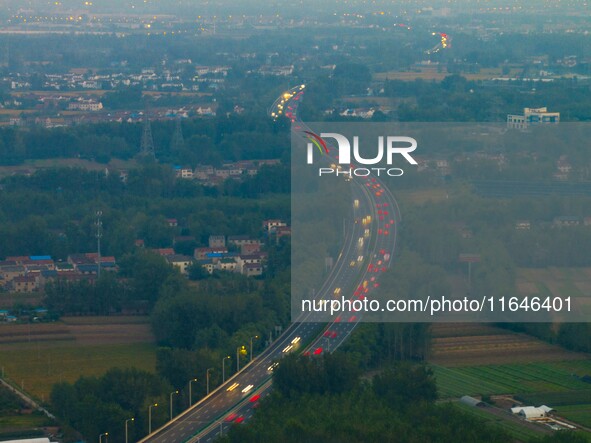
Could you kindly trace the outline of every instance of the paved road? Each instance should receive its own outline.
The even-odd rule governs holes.
[[[253,414],[253,406],[257,403],[251,400],[256,395],[265,396],[271,388],[272,365],[290,352],[299,352],[313,356],[336,350],[348,337],[362,317],[362,312],[335,317],[331,323],[315,321],[312,313],[303,314],[293,323],[261,354],[248,365],[205,398],[161,428],[139,442],[162,443],[206,442],[214,440],[216,436],[238,421],[248,420]],[[380,273],[386,271],[390,265],[396,241],[396,224],[400,218],[399,209],[390,191],[377,178],[355,178],[350,181],[352,197],[352,221],[347,227],[342,248],[334,266],[318,292],[315,298],[330,300],[333,296],[336,288],[341,288],[341,295],[345,295],[352,300],[371,297],[371,292],[377,287]],[[297,104],[303,88],[293,88],[289,117],[295,120]],[[251,385],[252,389],[244,394],[243,389]],[[302,131],[307,129],[303,123],[299,122]],[[365,222],[367,216],[371,216],[371,222]]]

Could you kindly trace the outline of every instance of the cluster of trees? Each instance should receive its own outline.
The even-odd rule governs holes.
[[[435,405],[436,391],[435,381],[431,373],[425,366],[402,363],[389,367],[367,381],[360,381],[358,368],[345,356],[337,353],[316,359],[295,356],[284,358],[274,373],[274,391],[271,396],[262,401],[253,418],[246,426],[234,426],[222,440],[228,442],[253,442],[262,441],[307,442],[317,441],[338,442],[429,441],[476,441],[499,442],[509,441],[509,437],[503,432],[485,425],[479,420],[465,414],[450,405]]]
[[[148,432],[148,409],[150,405],[159,404],[152,411],[152,425],[154,430],[168,420],[169,400],[167,393],[173,388],[160,377],[151,373],[135,369],[125,369],[113,368],[100,377],[82,377],[72,384],[64,382],[53,385],[51,396],[52,409],[61,419],[64,432],[64,438],[68,441],[75,441],[83,435],[89,440],[105,432],[109,432],[109,441],[120,443],[125,442],[125,421],[134,417],[133,423],[128,423],[129,441],[136,441]]]
[[[184,142],[179,145],[172,142],[176,122],[172,121],[152,121],[152,128],[156,157],[163,162],[193,166],[197,164],[210,164],[218,166],[224,161],[247,160],[271,158],[283,158],[288,161],[289,139],[285,122],[276,124],[264,114],[246,113],[242,115],[221,115],[212,119],[190,119],[182,122]],[[53,128],[33,127],[26,130],[12,127],[0,129],[0,164],[5,165],[22,164],[25,160],[53,158],[77,158],[92,159],[105,164],[112,158],[129,159],[139,154],[142,129],[142,123],[121,123],[114,122],[92,125],[83,125],[64,128]]]
[[[170,166],[148,165],[129,172],[128,183],[122,183],[119,177],[99,171],[66,168],[41,170],[29,177],[16,176],[3,179],[0,195],[0,250],[3,256],[14,255],[50,255],[55,259],[65,260],[70,253],[94,251],[96,247],[96,210],[102,210],[103,233],[102,246],[104,255],[122,256],[133,251],[135,239],[143,239],[147,247],[171,247],[174,235],[194,236],[196,243],[188,246],[206,245],[209,234],[237,235],[244,234],[257,238],[262,234],[261,221],[267,218],[287,219],[289,215],[289,200],[285,194],[289,189],[289,175],[284,173],[282,166],[263,168],[259,175],[240,183],[230,183],[220,189],[205,187],[188,180],[176,179]],[[179,228],[169,226],[166,218],[177,218]],[[178,252],[189,253],[190,247]]]

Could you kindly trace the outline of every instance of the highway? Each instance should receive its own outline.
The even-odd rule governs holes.
[[[316,321],[312,313],[304,313],[285,330],[271,345],[238,373],[190,408],[140,441],[159,443],[212,442],[220,432],[225,432],[231,426],[249,420],[260,397],[266,396],[271,388],[272,366],[288,353],[296,352],[313,357],[326,352],[333,352],[346,340],[363,316],[360,311],[334,317],[331,323]],[[352,300],[370,297],[373,290],[379,286],[379,274],[389,269],[396,242],[396,225],[400,219],[399,209],[390,191],[377,178],[359,177],[350,179],[352,199],[351,206],[352,221],[346,226],[343,244],[339,255],[323,284],[316,294],[317,299],[331,300],[338,293]],[[301,98],[302,86],[287,98],[287,102]],[[289,119],[295,120],[297,105],[290,106]],[[250,391],[242,391],[251,386]]]

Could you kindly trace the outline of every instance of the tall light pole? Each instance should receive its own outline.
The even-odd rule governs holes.
[[[230,356],[227,356],[223,358],[222,363],[222,383],[226,382],[225,381],[225,361],[231,358]]]
[[[209,394],[209,371],[213,370],[215,368],[208,368],[206,371],[206,390],[208,396]]]
[[[250,338],[250,361],[252,361],[253,357],[253,339],[259,339],[259,337],[258,335],[254,335],[256,336]]]
[[[103,433],[99,435],[99,443],[102,443],[102,438],[103,436],[108,437],[109,433],[107,432],[105,433]],[[109,439],[107,438],[104,440],[106,441]]]
[[[239,372],[240,368],[239,369],[240,363],[240,346],[238,346],[236,352],[236,362],[237,372]]]
[[[169,395],[170,401],[170,420],[172,420],[173,416],[173,409],[172,396],[179,393],[179,391],[177,390],[173,392],[172,391]]]
[[[134,418],[130,418],[130,419],[125,420],[125,443],[128,443],[128,422],[136,420]]]
[[[193,406],[192,405],[192,384],[193,382],[197,382],[197,379],[195,378],[189,381],[189,407]]]
[[[152,408],[158,406],[158,403],[156,403],[154,404],[149,406],[149,434],[151,434],[152,430]]]

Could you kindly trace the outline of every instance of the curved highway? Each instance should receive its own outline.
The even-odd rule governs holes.
[[[348,337],[362,317],[361,311],[334,317],[331,323],[313,321],[312,313],[303,313],[263,352],[250,363],[203,399],[162,427],[144,438],[140,442],[177,443],[211,442],[221,432],[250,418],[260,398],[268,394],[271,387],[272,370],[286,353],[299,352],[312,357],[336,350]],[[389,269],[396,242],[396,226],[400,218],[398,206],[391,193],[378,178],[356,177],[350,180],[353,200],[351,211],[353,222],[347,226],[343,245],[335,264],[317,294],[315,298],[329,300],[337,294],[341,296],[346,295],[350,300],[370,298],[373,290],[379,286],[379,275]],[[307,129],[303,123],[297,119],[297,108],[305,87],[301,85],[286,92],[279,97],[269,112],[273,118],[284,115],[291,120],[296,131],[302,132]]]

